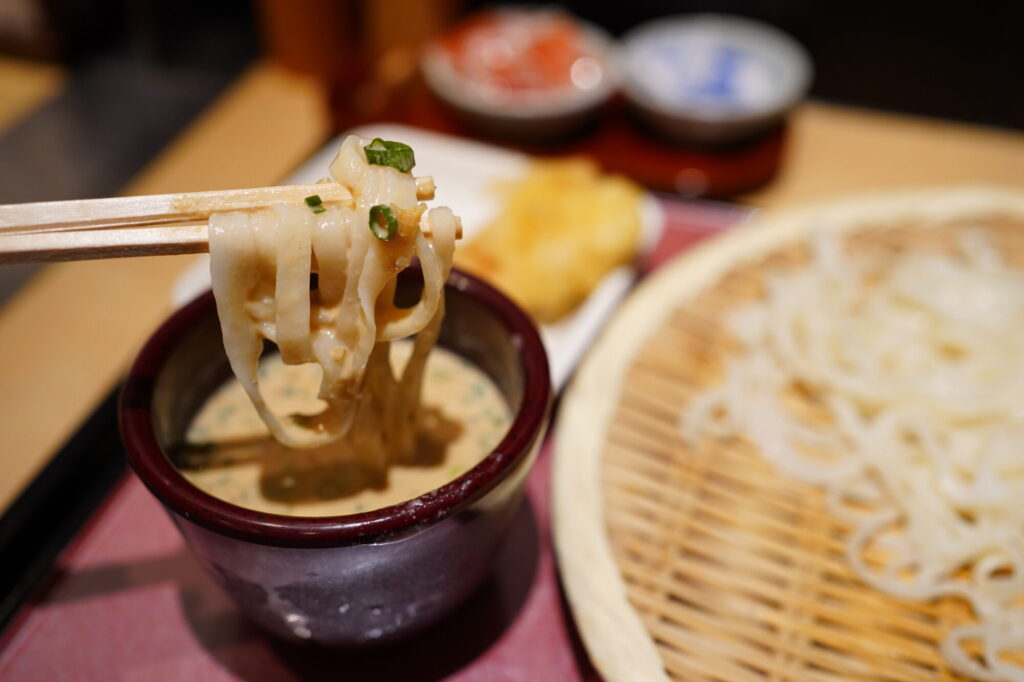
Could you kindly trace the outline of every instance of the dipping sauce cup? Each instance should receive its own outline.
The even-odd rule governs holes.
[[[396,639],[433,624],[466,599],[484,579],[522,502],[525,480],[545,432],[552,396],[547,359],[535,325],[508,298],[476,278],[454,270],[445,288],[447,312],[438,344],[473,363],[489,376],[507,401],[514,419],[503,439],[478,465],[440,488],[403,503],[358,514],[330,517],[300,517],[261,513],[224,502],[195,488],[179,473],[168,456],[182,441],[190,422],[212,392],[231,376],[224,350],[213,295],[208,292],[174,314],[147,342],[131,369],[121,397],[120,428],[131,466],[150,491],[162,502],[196,558],[251,619],[269,631],[292,641],[309,641],[328,646],[350,646]],[[417,273],[405,272],[399,278],[399,297],[415,297],[421,284]]]

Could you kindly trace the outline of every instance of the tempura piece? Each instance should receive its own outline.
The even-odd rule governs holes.
[[[503,201],[502,213],[484,232],[460,249],[456,257],[457,265],[494,283],[542,323],[553,322],[573,310],[611,270],[630,261],[636,252],[640,231],[641,188],[621,176],[603,175],[594,162],[581,158],[533,162],[525,177],[499,185],[497,190]]]

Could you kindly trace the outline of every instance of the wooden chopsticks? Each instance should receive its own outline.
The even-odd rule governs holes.
[[[197,253],[209,251],[207,221],[213,213],[254,210],[278,203],[302,204],[309,196],[319,196],[324,206],[352,203],[352,196],[346,188],[334,181],[314,184],[204,192],[0,205],[0,264]],[[429,176],[416,177],[417,199],[432,199],[435,185]]]
[[[276,203],[302,203],[307,196],[318,195],[325,206],[351,202],[351,194],[338,183],[312,184],[220,191],[0,205],[0,264],[208,252],[206,223],[212,213],[253,210]]]

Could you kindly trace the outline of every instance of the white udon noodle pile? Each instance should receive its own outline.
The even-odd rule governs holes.
[[[956,671],[983,680],[1024,680],[1024,669],[1000,656],[1024,650],[1024,351],[1024,275],[1003,265],[998,251],[979,233],[968,233],[960,242],[960,259],[935,253],[843,257],[837,236],[821,233],[813,244],[813,261],[809,266],[769,278],[766,299],[739,309],[728,319],[728,329],[742,345],[742,352],[727,361],[724,381],[695,400],[681,418],[681,428],[691,443],[703,432],[720,437],[743,435],[781,472],[824,488],[831,510],[853,526],[847,542],[847,559],[865,582],[891,595],[920,601],[951,595],[968,601],[978,622],[950,630],[943,644],[943,656]],[[817,419],[800,419],[795,402],[813,403]],[[980,657],[972,656],[964,645],[971,640],[980,644]]]
[[[212,215],[209,228],[212,283],[225,347],[232,370],[275,439],[288,446],[302,448],[316,447],[343,438],[370,461],[407,452],[413,448],[421,382],[426,359],[436,340],[444,311],[443,288],[452,264],[457,221],[450,209],[417,204],[416,178],[391,167],[368,164],[363,147],[371,141],[349,135],[330,168],[333,178],[350,191],[352,203],[315,213],[309,206],[280,204],[255,212]],[[284,421],[267,407],[259,389],[258,366],[265,338],[277,344],[285,364],[317,363],[324,371],[319,396],[327,405],[318,415],[293,415]],[[424,286],[421,298],[412,308],[398,309],[393,302],[397,274],[409,265],[415,254],[422,267]],[[390,206],[399,223],[396,237],[383,242],[369,228],[370,208],[382,204]],[[400,376],[394,376],[389,359],[390,341],[415,334],[413,351]],[[319,272],[316,290],[309,289],[312,262]]]

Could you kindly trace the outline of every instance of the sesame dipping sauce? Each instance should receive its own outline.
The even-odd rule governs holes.
[[[452,352],[435,348],[429,357],[425,374],[416,451],[404,460],[383,463],[369,461],[339,442],[308,450],[289,449],[272,439],[241,386],[233,379],[224,384],[205,403],[190,425],[185,445],[173,457],[176,466],[191,483],[207,493],[233,504],[262,512],[300,516],[335,516],[364,512],[413,499],[456,478],[479,463],[506,434],[512,415],[496,386],[482,371]],[[262,360],[258,377],[270,409],[280,415],[304,415],[319,412],[324,405],[317,397],[321,376],[316,365],[285,365],[276,354]],[[401,368],[411,352],[411,342],[394,342],[391,350],[392,367]]]

